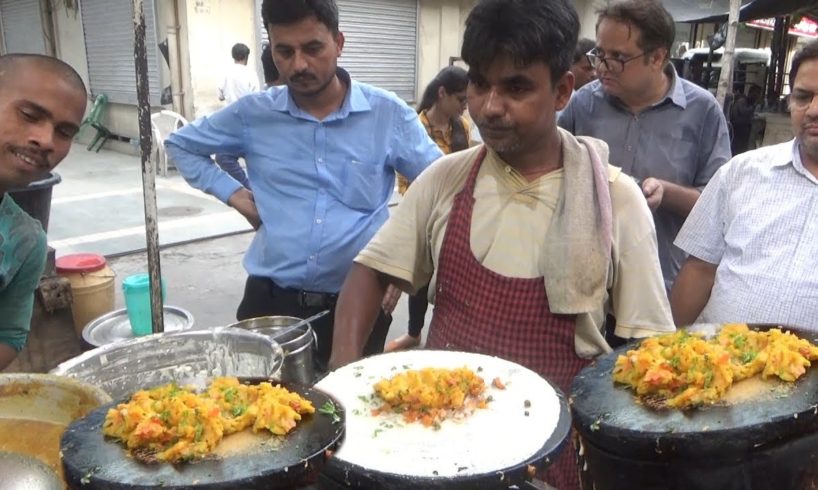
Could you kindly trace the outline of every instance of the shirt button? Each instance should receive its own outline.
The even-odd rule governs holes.
[[[312,261],[316,260],[315,259],[315,257],[316,256],[313,255],[309,256],[309,260]]]
[[[506,173],[511,173],[512,169],[510,166],[506,166],[505,169]]]
[[[323,158],[321,158],[319,157],[317,161],[319,162],[317,163],[323,163]]]
[[[318,218],[315,221],[316,224],[320,224],[322,223],[322,219]]]

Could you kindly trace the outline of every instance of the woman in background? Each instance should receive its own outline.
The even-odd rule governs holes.
[[[466,108],[466,90],[468,83],[467,71],[459,67],[449,66],[440,71],[425,89],[418,110],[420,120],[430,136],[437,144],[445,155],[469,148],[471,127],[468,120],[463,114]],[[387,344],[385,348],[386,352],[408,349],[419,346],[426,313],[428,306],[428,286],[422,288],[414,295],[409,297],[409,319],[408,332]],[[402,196],[411,183],[403,176],[398,173],[398,189]]]

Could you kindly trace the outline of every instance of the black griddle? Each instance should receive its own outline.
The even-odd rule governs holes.
[[[107,411],[118,403],[106,405],[70,425],[62,436],[61,450],[66,482],[70,488],[87,490],[102,489],[116,490],[157,488],[180,489],[259,489],[290,488],[314,481],[327,461],[327,450],[335,450],[343,438],[345,418],[341,404],[329,395],[316,389],[298,385],[273,381],[311,401],[317,409],[330,400],[339,410],[340,421],[334,422],[330,416],[318,412],[304,417],[297,427],[271,450],[232,455],[221,459],[207,459],[174,465],[168,463],[144,464],[132,458],[122,444],[103,436],[102,427]],[[254,384],[267,379],[240,379],[243,383]]]

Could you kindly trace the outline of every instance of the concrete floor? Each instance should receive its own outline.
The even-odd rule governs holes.
[[[124,254],[146,249],[141,168],[140,157],[103,150],[97,153],[87,151],[82,145],[74,144],[68,156],[56,169],[63,181],[53,188],[50,223],[48,232],[50,245],[56,249],[58,257],[72,253],[95,253],[107,256]],[[167,177],[157,176],[156,181],[160,245],[171,245],[199,239],[250,230],[249,224],[240,216],[218,200],[188,186],[172,168]]]
[[[167,304],[184,308],[194,316],[197,328],[226,325],[235,321],[235,311],[242,297],[246,274],[240,262],[254,234],[245,220],[234,211],[215,199],[189,187],[179,175],[172,171],[168,177],[157,177],[162,275],[167,285]],[[75,144],[69,156],[57,169],[63,182],[54,187],[48,234],[49,245],[56,249],[57,257],[72,253],[97,253],[108,257],[109,264],[116,273],[116,308],[124,307],[120,281],[129,275],[147,271],[140,161],[138,157],[103,150],[99,153],[87,152],[83,146]],[[49,314],[36,305],[28,345],[7,371],[38,372],[48,371],[59,363],[80,353],[80,344],[74,332],[69,310]],[[407,304],[405,295],[396,308],[389,340],[405,333],[408,319]],[[395,193],[391,204],[396,204],[400,197]]]
[[[168,248],[161,252],[162,276],[167,284],[167,304],[182,307],[193,314],[197,327],[210,327],[230,324],[235,321],[235,311],[243,295],[244,286],[247,275],[241,264],[244,253],[252,239],[252,233],[243,233],[237,235],[206,240]],[[111,259],[109,263],[117,274],[119,282],[128,275],[147,271],[147,261],[145,253],[137,253]],[[396,309],[389,339],[394,338],[404,333],[408,322],[407,295],[403,295]],[[116,302],[118,308],[124,307],[122,291],[117,287]],[[431,317],[430,311],[427,315],[427,324]]]
[[[167,283],[167,304],[184,308],[194,316],[197,328],[203,328],[226,325],[235,321],[235,311],[242,297],[246,274],[241,264],[241,259],[252,238],[252,233],[243,233],[236,235],[198,241],[164,249],[161,253],[162,276]],[[69,310],[60,310],[51,315],[47,313],[36,303],[28,345],[6,372],[47,372],[61,362],[81,353],[80,343],[75,334]],[[117,308],[124,308],[124,301],[120,285],[123,278],[133,274],[147,271],[147,259],[145,253],[139,252],[109,259],[109,265],[117,274],[115,303]],[[389,341],[405,333],[408,320],[407,296],[403,294],[394,312],[394,320],[388,337]],[[431,307],[427,315],[427,325],[431,318]]]

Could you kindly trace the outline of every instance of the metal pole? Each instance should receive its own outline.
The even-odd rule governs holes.
[[[144,207],[146,228],[147,253],[150,282],[150,291],[153,333],[164,333],[163,308],[161,290],[161,273],[158,234],[157,206],[154,161],[150,158],[151,152],[151,141],[152,135],[151,128],[147,55],[145,43],[145,23],[143,7],[143,0],[133,0],[134,42],[134,55],[137,90],[138,112]]]
[[[729,94],[733,93],[733,72],[736,37],[738,28],[741,0],[731,0],[728,21],[726,38],[723,55],[721,59],[721,71],[718,85],[716,98],[719,103],[725,110],[730,110],[725,105],[725,100]],[[729,113],[725,115],[729,118]]]

